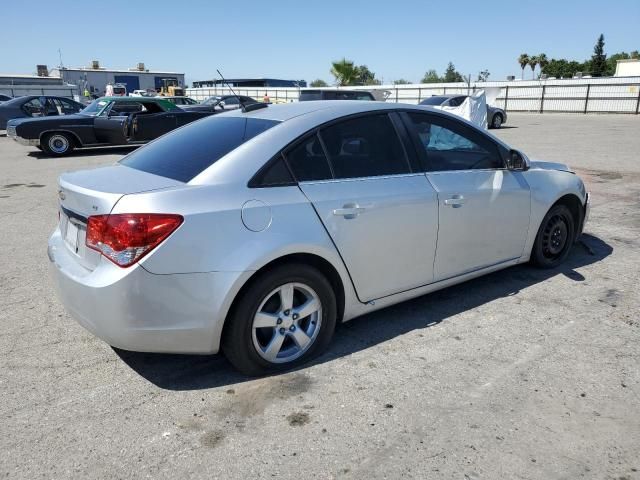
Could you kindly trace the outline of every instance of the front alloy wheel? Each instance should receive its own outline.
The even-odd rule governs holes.
[[[336,297],[333,288],[325,276],[314,267],[304,264],[285,264],[259,274],[247,286],[236,300],[225,324],[222,340],[222,350],[231,363],[241,372],[252,376],[289,369],[310,359],[325,349],[332,337],[337,317]]]

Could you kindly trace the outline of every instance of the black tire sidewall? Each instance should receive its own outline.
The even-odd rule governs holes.
[[[225,326],[222,342],[222,350],[229,361],[242,373],[253,376],[292,369],[301,364],[306,362],[324,350],[331,340],[336,325],[337,310],[335,294],[330,284],[324,275],[316,269],[310,266],[302,264],[286,264],[266,272],[252,281],[235,304],[234,308],[227,320],[229,324]],[[265,297],[275,289],[282,285],[291,282],[296,282],[306,284],[316,292],[322,304],[322,321],[320,331],[313,345],[299,358],[291,362],[280,364],[271,363],[261,357],[255,350],[252,337],[252,324],[256,311]]]
[[[567,257],[575,240],[576,230],[575,220],[569,208],[564,205],[554,205],[547,213],[543,219],[538,230],[531,257],[532,263],[541,268],[554,268],[563,262]],[[567,239],[561,254],[554,259],[550,259],[544,256],[543,251],[542,244],[545,227],[550,219],[555,215],[559,215],[566,219],[567,229]]]
[[[492,120],[491,124],[492,128],[497,129],[501,127],[503,121],[502,116],[500,113],[496,113],[492,118]],[[495,120],[496,118],[500,118],[500,125],[495,126]]]

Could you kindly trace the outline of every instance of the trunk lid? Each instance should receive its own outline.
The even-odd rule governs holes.
[[[60,209],[60,231],[66,247],[76,258],[79,263],[86,268],[93,270],[98,264],[100,260],[100,253],[85,246],[87,218],[92,215],[109,214],[118,201],[125,195],[177,187],[185,184],[181,182],[120,165],[115,165],[95,169],[66,173],[60,176],[58,192]]]

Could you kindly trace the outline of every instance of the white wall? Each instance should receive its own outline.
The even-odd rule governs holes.
[[[349,90],[359,89],[386,90],[390,95],[386,101],[415,104],[431,95],[454,94],[467,94],[470,90],[494,87],[498,88],[499,92],[494,104],[509,111],[558,112],[584,112],[586,106],[589,113],[599,112],[636,113],[640,96],[640,76],[628,77],[587,78],[579,79],[472,82],[470,86],[464,83],[451,83],[371,86],[363,87],[340,87]],[[272,103],[284,103],[298,100],[299,89],[295,88],[233,88],[237,94],[248,95],[260,101],[267,92]],[[226,95],[231,93],[228,88],[212,87],[210,88],[187,88],[186,94],[200,101],[213,95]]]

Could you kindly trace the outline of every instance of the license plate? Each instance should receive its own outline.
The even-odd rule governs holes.
[[[67,227],[65,236],[65,240],[69,247],[76,253],[78,249],[77,245],[78,243],[78,228],[75,224],[70,221],[67,221]]]

